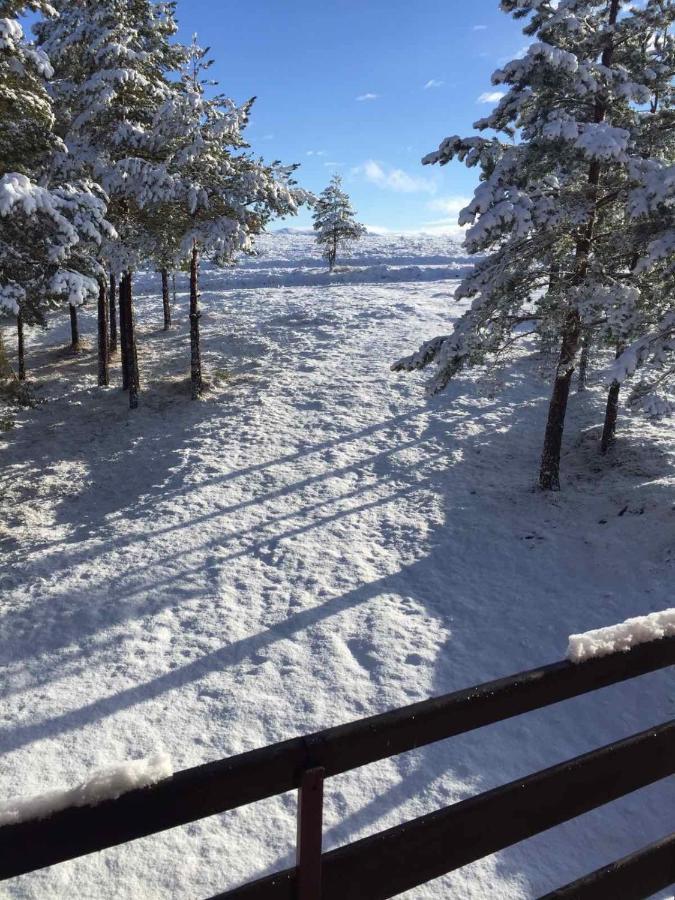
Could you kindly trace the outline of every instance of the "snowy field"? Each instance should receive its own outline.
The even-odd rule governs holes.
[[[596,450],[603,397],[601,384],[573,398],[563,460],[564,490],[557,496],[533,491],[548,391],[533,356],[521,355],[489,375],[460,378],[440,397],[424,399],[423,376],[392,375],[389,363],[447,325],[460,310],[451,293],[467,259],[447,238],[369,236],[329,279],[307,235],[283,234],[263,239],[261,256],[228,273],[203,270],[203,355],[211,386],[203,402],[190,403],[186,283],[181,275],[174,331],[162,333],[158,276],[139,275],[136,291],[142,388],[140,409],[131,414],[117,382],[109,389],[96,388],[94,309],[80,315],[90,352],[69,356],[66,319],[28,341],[28,364],[41,405],[19,413],[15,427],[2,435],[0,658],[3,668],[0,728],[0,797],[26,796],[82,782],[92,770],[158,752],[169,752],[176,770],[562,658],[570,634],[671,606],[675,556],[675,451],[670,428],[622,418],[616,452],[602,460]],[[327,783],[326,845],[332,848],[673,717],[675,684],[669,673],[658,673],[338,777]],[[296,798],[291,794],[0,885],[3,898],[203,898],[293,861]],[[405,895],[411,898],[530,899],[671,831],[675,790],[671,779]]]

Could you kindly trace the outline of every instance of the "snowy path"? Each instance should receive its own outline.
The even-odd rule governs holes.
[[[138,296],[143,393],[141,410],[129,415],[119,389],[96,390],[94,358],[64,355],[65,330],[55,329],[31,345],[31,364],[46,404],[24,413],[2,447],[4,565],[0,582],[0,659],[3,669],[0,727],[0,795],[30,794],[83,781],[91,769],[166,748],[178,769],[563,657],[568,634],[672,605],[674,449],[665,431],[635,424],[619,448],[620,467],[596,461],[590,433],[568,444],[566,491],[548,498],[532,492],[546,389],[521,359],[494,384],[463,381],[439,399],[425,401],[419,379],[391,375],[391,360],[447,324],[451,281],[222,290],[221,275],[205,273],[204,364],[217,383],[203,404],[186,400],[185,294],[180,295],[176,331],[162,334],[155,280],[143,280]],[[331,780],[327,793],[327,844],[337,845],[669,718],[675,708],[673,680],[663,673]],[[0,897],[198,898],[290,861],[296,800],[291,795],[3,885]],[[532,897],[666,832],[675,795],[672,786],[657,786],[408,895],[421,898]],[[598,422],[599,394],[575,400],[574,427]]]

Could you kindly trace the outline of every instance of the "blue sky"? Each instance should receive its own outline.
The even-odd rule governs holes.
[[[324,188],[333,172],[340,172],[362,222],[372,227],[392,231],[456,231],[457,212],[472,194],[477,173],[455,162],[446,167],[422,167],[420,160],[450,134],[471,135],[473,122],[490,108],[489,95],[496,91],[489,80],[494,69],[520,53],[528,42],[519,23],[499,11],[498,0],[320,0],[178,0],[179,39],[188,42],[196,31],[201,44],[209,46],[215,63],[210,72],[223,92],[239,102],[257,96],[247,136],[254,150],[267,159],[301,163],[297,178],[302,185],[317,193]],[[311,226],[311,214],[304,209],[298,217],[273,225]]]
[[[450,133],[471,134],[471,124],[490,108],[477,98],[496,89],[489,83],[492,70],[518,53],[527,42],[518,23],[499,11],[498,0],[335,0],[331,4],[317,0],[257,0],[241,3],[224,0],[177,0],[182,40],[197,32],[201,43],[210,46],[215,62],[212,72],[224,93],[240,101],[254,95],[258,97],[247,134],[254,149],[266,158],[301,163],[297,178],[308,189],[320,192],[335,170],[341,173],[362,222],[390,230],[438,230],[454,226],[461,198],[471,197],[477,174],[456,163],[443,168],[421,166],[420,159]],[[305,227],[311,222],[305,211],[289,224]]]

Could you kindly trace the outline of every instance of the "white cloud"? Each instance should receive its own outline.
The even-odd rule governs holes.
[[[436,189],[435,183],[427,178],[411,175],[403,170],[396,168],[385,169],[379,162],[370,159],[365,161],[362,165],[352,169],[352,174],[362,176],[371,183],[381,188],[403,193],[415,193],[420,192],[435,193]]]
[[[327,152],[323,150],[310,150],[306,151],[306,156],[316,156],[320,157],[328,155],[327,154]]]
[[[371,92],[367,92],[356,97],[356,101],[368,101],[378,99],[380,95],[376,93]]]
[[[444,84],[443,80],[431,79],[423,86],[425,90],[433,88],[438,88]]]
[[[459,238],[463,237],[465,228],[458,225],[459,212],[469,204],[471,198],[459,195],[451,195],[451,196],[435,198],[427,203],[427,209],[443,214],[443,218],[423,223],[423,229],[430,233],[445,234]]]
[[[476,25],[471,29],[474,31],[480,31],[487,30],[487,26],[485,25]]]
[[[490,91],[482,93],[478,98],[476,102],[486,104],[495,103],[502,99],[505,96],[505,92],[499,91]]]
[[[430,201],[427,205],[430,210],[445,214],[449,217],[457,217],[460,211],[469,204],[470,198],[458,195],[436,198]]]

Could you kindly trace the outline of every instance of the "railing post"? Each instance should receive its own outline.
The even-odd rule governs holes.
[[[297,900],[321,900],[321,883],[323,812],[323,788],[325,769],[320,766],[304,771],[298,793],[297,850],[296,860],[297,868]]]

